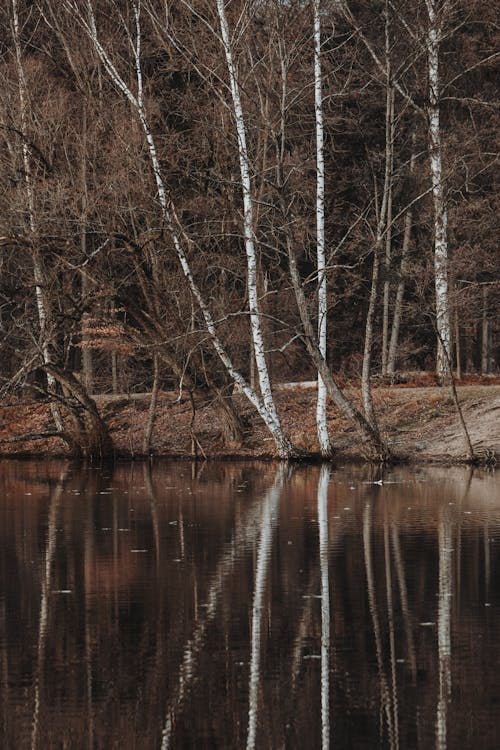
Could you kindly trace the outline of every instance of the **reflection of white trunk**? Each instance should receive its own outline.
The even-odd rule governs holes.
[[[391,706],[391,702],[386,675],[384,669],[382,644],[376,599],[374,574],[371,547],[371,542],[372,510],[370,502],[366,502],[363,517],[363,544],[369,606],[374,633],[382,709],[385,716],[389,738],[390,747],[394,748],[394,735]]]
[[[154,175],[164,223],[173,243],[176,254],[185,278],[202,314],[214,348],[229,375],[242,391],[256,409],[274,438],[279,454],[283,458],[291,457],[292,445],[284,435],[274,410],[269,408],[267,400],[271,392],[266,395],[262,388],[262,399],[258,395],[234,366],[232,361],[217,333],[215,322],[192,273],[190,265],[181,240],[182,232],[163,178],[155,141],[149,123],[143,99],[143,83],[141,63],[141,47],[142,35],[139,3],[133,3],[136,31],[136,37],[133,51],[137,91],[135,95],[124,78],[120,75],[98,37],[96,23],[91,3],[87,0],[87,14],[83,14],[78,4],[72,0],[65,0],[64,5],[72,16],[78,22],[88,35],[100,60],[113,83],[127,99],[139,118],[148,147],[149,156]]]
[[[323,111],[321,57],[321,33],[320,0],[314,0],[314,72],[315,94],[316,148],[317,167],[316,188],[317,263],[318,283],[318,343],[322,358],[327,359],[327,284],[325,246],[324,206],[325,189],[324,142]],[[325,457],[330,457],[332,453],[332,447],[330,442],[326,420],[326,403],[327,393],[326,384],[318,373],[317,416],[317,428],[321,454]]]
[[[329,679],[330,635],[330,600],[329,589],[328,544],[329,539],[328,526],[328,489],[330,474],[329,466],[323,465],[321,469],[318,486],[318,494],[317,498],[318,504],[319,546],[321,579],[321,710],[322,732],[322,750],[328,750],[330,746]]]
[[[385,505],[384,512],[384,552],[387,606],[388,615],[391,671],[391,688],[393,727],[394,731],[394,748],[399,748],[399,727],[396,664],[395,632],[394,619],[394,612],[392,588],[392,578],[390,548],[389,529],[387,514],[387,505]]]
[[[35,681],[35,689],[31,739],[31,750],[35,750],[38,743],[38,732],[40,708],[40,684],[43,679],[45,660],[49,599],[53,565],[56,546],[57,524],[57,518],[64,484],[65,474],[63,471],[51,499],[48,518],[47,541],[45,556],[44,574],[41,583],[41,595],[38,640],[38,657]]]
[[[274,484],[267,494],[263,502],[261,520],[261,533],[257,556],[252,615],[251,648],[249,688],[249,706],[248,719],[247,750],[253,750],[256,746],[256,740],[258,709],[258,694],[260,682],[261,644],[262,615],[270,561],[271,557],[272,539],[277,518],[284,475],[281,468]]]
[[[405,578],[403,561],[399,539],[399,532],[396,524],[392,521],[391,526],[391,538],[397,578],[401,602],[401,606],[408,648],[408,656],[413,682],[415,683],[417,674],[417,670],[415,646],[411,620],[411,616],[408,601],[408,593]]]
[[[208,627],[217,614],[217,605],[227,579],[233,572],[235,563],[242,551],[253,545],[261,528],[259,517],[260,503],[256,503],[243,519],[238,519],[233,537],[226,546],[211,581],[203,608],[203,615],[198,622],[192,637],[185,645],[183,652],[183,660],[179,669],[177,693],[169,702],[162,734],[161,750],[167,750],[170,746],[176,722],[176,713],[180,710],[191,685],[197,674],[196,669],[196,660],[205,643],[205,638]],[[281,466],[277,472],[272,490],[276,488],[280,491],[283,484],[283,471]]]
[[[438,645],[439,667],[439,690],[436,723],[436,744],[437,750],[446,750],[447,744],[447,707],[451,694],[451,609],[452,587],[452,538],[451,525],[449,519],[442,515],[439,524],[439,587],[438,610]]]
[[[85,631],[85,657],[86,679],[86,690],[88,746],[89,750],[94,747],[94,713],[93,708],[94,704],[93,677],[93,650],[94,636],[92,624],[92,616],[94,599],[91,593],[93,584],[92,573],[95,564],[94,547],[94,523],[93,504],[88,502],[85,522],[84,539],[84,561],[83,565],[84,571]]]
[[[260,308],[257,289],[257,263],[255,249],[254,222],[249,160],[247,148],[246,132],[239,87],[228,25],[225,10],[224,0],[217,0],[217,6],[230,83],[237,132],[239,159],[244,212],[244,237],[247,260],[247,283],[251,328],[254,352],[261,393],[269,418],[274,421],[277,431],[280,427],[279,420],[274,403],[265,355],[265,350],[261,322]]]
[[[442,177],[442,152],[440,122],[440,95],[439,50],[441,35],[441,23],[438,19],[438,0],[426,0],[429,19],[427,39],[429,89],[429,126],[428,124],[431,175],[434,204],[434,246],[436,309],[436,323],[438,334],[437,372],[440,377],[446,377],[450,371],[451,336],[448,293],[448,251],[447,228],[447,212]]]

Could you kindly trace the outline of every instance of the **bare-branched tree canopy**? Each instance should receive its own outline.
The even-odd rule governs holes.
[[[7,0],[0,10],[0,166],[2,177],[0,195],[0,389],[20,394],[27,388],[52,399],[55,429],[82,452],[104,451],[109,439],[88,394],[107,391],[181,389],[195,398],[213,398],[219,406],[228,443],[242,441],[242,424],[232,396],[236,387],[252,402],[284,459],[298,454],[283,428],[273,396],[273,382],[319,378],[317,414],[319,447],[326,457],[333,453],[336,438],[328,433],[325,408],[327,393],[359,432],[369,456],[388,457],[380,435],[370,390],[374,374],[395,378],[398,371],[431,370],[444,382],[452,374],[497,372],[500,360],[498,214],[498,25],[494,7],[476,0],[361,1],[339,0],[180,0],[174,4],[155,0]],[[344,377],[362,379],[362,409],[350,401],[339,385]]]

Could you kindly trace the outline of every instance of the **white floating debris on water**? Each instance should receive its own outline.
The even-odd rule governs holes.
[[[119,528],[118,531],[121,532],[127,532],[131,530],[128,528]]]
[[[149,551],[146,549],[131,549],[130,552],[133,553],[145,553]]]
[[[305,655],[304,654],[303,659],[321,659],[321,655],[319,654],[311,654],[309,655]]]
[[[426,627],[435,626],[435,622],[427,621],[429,622],[420,622],[419,625],[423,627]]]
[[[344,507],[344,511],[348,511],[352,509],[349,507]]]
[[[492,605],[491,603],[487,602],[483,605],[486,607],[491,607]]]
[[[101,527],[101,530],[104,531],[110,531],[113,529],[110,527]]]
[[[71,594],[72,592],[72,590],[68,589],[61,589],[57,590],[53,590],[52,593],[57,594]]]

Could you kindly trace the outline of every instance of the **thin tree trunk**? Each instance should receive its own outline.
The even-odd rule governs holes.
[[[442,153],[440,119],[440,93],[439,50],[441,38],[442,22],[438,18],[438,0],[426,0],[429,19],[427,40],[429,91],[428,126],[431,176],[434,207],[434,256],[436,307],[436,322],[438,333],[436,369],[440,380],[446,380],[450,374],[451,331],[449,310],[448,265],[447,213],[442,174]]]
[[[388,229],[388,209],[391,189],[393,154],[393,111],[394,107],[391,65],[390,61],[391,51],[388,5],[386,1],[385,47],[386,73],[386,107],[385,130],[385,169],[382,199],[377,224],[371,287],[366,322],[361,384],[362,397],[365,416],[373,429],[378,431],[371,386],[371,363],[374,339],[374,325],[379,281],[380,261],[384,231]]]
[[[87,176],[87,108],[84,96],[82,99],[82,144],[81,167],[81,186],[82,190],[81,213],[81,227],[80,231],[81,235],[80,245],[83,259],[87,257],[87,215],[88,199]],[[88,393],[92,393],[93,387],[93,366],[92,351],[88,344],[89,337],[86,331],[90,322],[90,317],[89,313],[85,311],[82,317],[81,333],[82,351],[82,370],[83,382]],[[87,303],[89,280],[85,269],[81,270],[81,291],[82,303],[84,311]]]
[[[361,385],[362,398],[365,417],[372,427],[376,429],[377,421],[373,401],[373,397],[371,385],[371,363],[374,335],[374,323],[376,308],[380,263],[380,242],[378,238],[375,246],[369,302],[365,326],[365,333]]]
[[[217,0],[217,8],[230,83],[237,134],[240,170],[244,212],[244,237],[247,260],[247,285],[251,328],[255,360],[261,393],[263,401],[270,418],[275,422],[277,429],[281,429],[273,397],[266,359],[257,286],[257,262],[255,248],[254,223],[249,160],[247,148],[246,132],[240,94],[226,14],[224,0]]]
[[[303,337],[307,351],[316,369],[326,386],[328,394],[337,408],[357,429],[364,443],[365,453],[370,460],[390,460],[390,452],[382,440],[377,428],[372,427],[361,412],[346,397],[335,381],[325,358],[320,351],[315,330],[312,323],[300,276],[294,247],[293,224],[293,212],[291,215],[286,199],[286,186],[283,173],[283,163],[285,152],[286,114],[286,65],[282,56],[281,65],[282,86],[281,101],[281,132],[277,144],[276,178],[279,206],[281,212],[282,222],[281,230],[284,236],[292,285],[300,318]]]
[[[391,264],[392,248],[392,223],[393,213],[392,209],[393,197],[394,150],[395,128],[394,110],[395,92],[394,87],[390,88],[389,123],[388,128],[391,147],[391,151],[389,171],[389,180],[387,208],[385,243],[385,275],[383,291],[383,311],[382,334],[382,355],[381,359],[382,371],[383,376],[388,375],[388,358],[389,324],[390,284],[389,277]]]
[[[157,406],[159,387],[159,359],[156,353],[153,357],[153,383],[147,422],[143,442],[143,453],[147,455],[150,451],[151,445],[151,440],[153,429]]]
[[[377,428],[372,426],[364,416],[346,397],[335,381],[327,364],[319,349],[315,333],[309,314],[307,304],[301,282],[291,238],[288,232],[286,238],[290,274],[304,335],[304,341],[309,355],[317,370],[321,375],[326,385],[328,393],[336,406],[356,427],[366,446],[366,452],[370,459],[375,459],[385,461],[390,458],[390,452],[382,440]]]
[[[37,245],[38,234],[35,211],[35,200],[31,167],[31,151],[26,139],[28,129],[27,106],[27,89],[22,59],[19,18],[17,0],[12,0],[12,15],[18,84],[22,140],[22,153],[30,233],[33,241],[32,250],[32,256],[36,301],[40,331],[41,350],[43,363],[48,364],[52,360],[48,338],[48,330],[50,319],[48,302],[45,291],[45,276],[41,257]],[[51,410],[55,425],[59,431],[63,431],[63,422],[57,404],[51,402]],[[51,375],[46,374],[49,391],[55,392],[56,384]]]
[[[394,306],[394,311],[388,355],[387,374],[392,378],[395,373],[395,367],[397,355],[400,325],[402,314],[402,306],[405,289],[405,284],[408,262],[408,258],[413,220],[413,208],[411,207],[405,212],[405,218],[403,240],[400,264],[399,277]],[[412,136],[412,151],[410,159],[410,177],[413,177],[416,160],[416,130],[414,130]]]
[[[327,361],[327,282],[325,244],[325,178],[323,110],[321,55],[321,19],[320,0],[314,0],[313,8],[314,16],[314,73],[315,95],[316,149],[317,170],[316,179],[316,207],[318,298],[318,345],[322,357]],[[326,411],[327,389],[323,379],[318,372],[318,384],[316,416],[318,437],[321,453],[324,458],[330,458],[333,452],[326,420]]]
[[[485,284],[482,289],[482,324],[481,329],[482,333],[481,342],[481,374],[486,375],[489,371],[489,331],[488,308],[488,288]]]
[[[456,363],[456,367],[455,376],[457,381],[460,381],[462,377],[461,362],[461,354],[460,331],[458,311],[457,307],[455,307],[454,315],[455,341]]]

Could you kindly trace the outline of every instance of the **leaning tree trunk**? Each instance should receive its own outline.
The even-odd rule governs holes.
[[[398,346],[399,333],[402,314],[403,301],[405,289],[405,281],[407,272],[408,258],[413,220],[413,208],[410,206],[406,211],[405,215],[403,239],[400,263],[399,279],[396,292],[392,325],[388,354],[387,373],[391,378],[394,377]],[[410,160],[410,170],[409,168],[410,179],[414,175],[416,159],[416,130],[414,130],[412,136],[412,150]]]
[[[304,292],[302,286],[293,247],[292,239],[287,231],[286,241],[291,279],[303,330],[305,344],[309,355],[318,372],[325,383],[329,395],[336,406],[357,429],[363,441],[365,454],[372,460],[386,461],[390,459],[390,452],[381,437],[377,427],[372,425],[366,418],[346,397],[333,378],[327,363],[319,348],[313,326],[310,317]]]
[[[229,77],[237,134],[239,161],[244,211],[243,218],[244,241],[247,259],[247,286],[251,329],[255,361],[262,398],[270,420],[274,422],[277,430],[281,430],[280,423],[272,393],[266,358],[257,286],[257,262],[255,248],[253,204],[252,198],[249,160],[247,146],[246,131],[238,81],[233,56],[233,52],[225,10],[224,0],[217,0],[217,9]]]
[[[63,391],[64,396],[61,400],[68,409],[73,425],[73,430],[70,434],[66,429],[60,436],[67,441],[75,454],[88,458],[103,458],[113,454],[113,444],[107,428],[98,411],[95,402],[88,394],[83,384],[77,380],[73,374],[53,364],[43,365],[45,372],[59,383]]]

